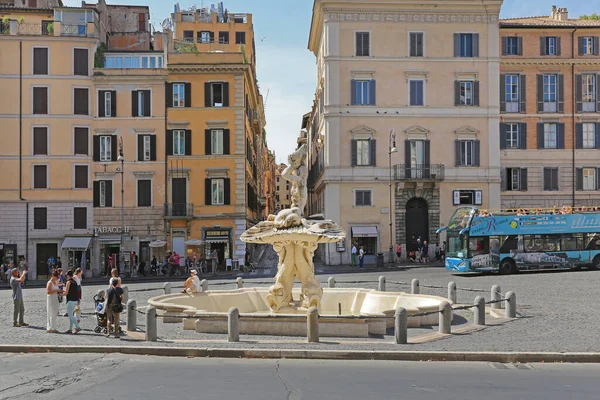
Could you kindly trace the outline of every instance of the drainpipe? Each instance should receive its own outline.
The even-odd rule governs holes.
[[[572,207],[575,208],[576,186],[576,170],[575,163],[576,149],[575,151],[576,143],[575,137],[576,135],[576,124],[575,120],[576,106],[576,97],[575,64],[573,61],[575,57],[575,33],[578,29],[576,27],[571,33],[571,48],[572,52],[571,57],[572,60],[571,65],[571,72],[572,94],[572,111],[571,115],[572,119],[571,121],[572,127]]]
[[[164,132],[165,142],[165,161],[164,166],[165,178],[165,188],[164,201],[165,207],[167,207],[168,201],[168,158],[166,141],[167,137],[168,123],[167,112],[168,114],[168,101],[165,94],[164,122],[164,126],[165,130]],[[165,82],[165,93],[167,93],[168,86],[168,82]],[[163,61],[164,66],[165,61]]]
[[[22,133],[23,123],[23,73],[22,41],[19,42],[19,201],[26,201],[23,197],[23,187],[22,183],[23,175],[22,171],[23,163],[22,141],[23,141]],[[28,260],[29,246],[29,203],[26,202],[26,225],[25,256],[26,260]]]

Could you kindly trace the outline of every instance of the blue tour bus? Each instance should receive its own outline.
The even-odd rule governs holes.
[[[541,269],[572,269],[584,267],[591,269],[600,269],[600,212],[589,212],[583,211],[562,214],[553,210],[544,212],[540,210],[532,211],[523,210],[490,214],[473,207],[461,207],[455,211],[448,226],[439,229],[438,232],[447,231],[446,259],[445,263],[446,269],[457,272],[486,272],[495,271],[504,274],[516,273],[520,270]]]

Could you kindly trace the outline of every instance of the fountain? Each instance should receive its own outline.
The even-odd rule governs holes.
[[[279,257],[278,271],[270,288],[242,288],[235,290],[210,290],[197,293],[174,294],[159,296],[149,300],[150,304],[170,315],[185,314],[199,317],[184,319],[184,329],[195,330],[200,333],[227,333],[227,313],[230,307],[238,307],[240,314],[240,334],[293,335],[301,336],[306,334],[306,314],[309,307],[317,307],[320,313],[319,328],[321,336],[367,337],[372,334],[385,334],[387,329],[393,326],[393,319],[376,317],[388,317],[393,315],[397,307],[401,306],[407,309],[409,326],[437,325],[438,315],[413,316],[425,311],[437,311],[444,298],[400,292],[381,292],[369,289],[351,288],[328,288],[324,290],[315,276],[313,260],[314,253],[320,243],[333,243],[347,238],[344,230],[333,221],[315,217],[304,218],[303,213],[307,198],[307,146],[303,145],[288,157],[289,165],[282,173],[282,177],[291,183],[292,208],[283,210],[246,231],[240,239],[248,243],[271,244]],[[166,318],[164,322],[181,322],[179,318]],[[292,286],[296,279],[301,283],[300,289]],[[275,314],[279,318],[268,318]]]

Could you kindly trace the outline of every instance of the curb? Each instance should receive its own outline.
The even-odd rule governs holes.
[[[169,357],[239,358],[282,359],[359,360],[399,361],[462,362],[533,363],[600,363],[600,353],[568,353],[546,352],[426,352],[404,351],[347,351],[339,350],[245,349],[196,348],[137,346],[108,347],[100,346],[58,346],[42,345],[38,346],[18,345],[0,345],[0,353],[61,353],[65,354],[86,353],[97,353],[104,354],[117,353],[131,355],[139,355]]]

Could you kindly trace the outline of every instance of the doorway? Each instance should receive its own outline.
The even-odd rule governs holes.
[[[210,267],[212,259],[211,255],[213,250],[217,249],[218,259],[218,265],[217,270],[221,269],[221,268],[226,262],[226,258],[229,258],[228,249],[228,244],[224,243],[210,243],[207,247],[206,245],[207,253],[206,257],[207,261],[207,265]]]
[[[429,241],[429,228],[428,205],[426,200],[422,198],[411,198],[406,205],[406,226],[405,224],[406,231],[407,251],[417,251],[417,239],[421,237],[421,241]]]
[[[58,253],[58,244],[36,244],[36,269],[37,277],[44,276],[49,277],[48,264],[47,262],[50,257],[57,259]]]
[[[172,178],[171,185],[172,183],[172,210],[173,216],[178,217],[183,217],[187,215],[187,209],[186,205],[187,201],[187,178]]]

